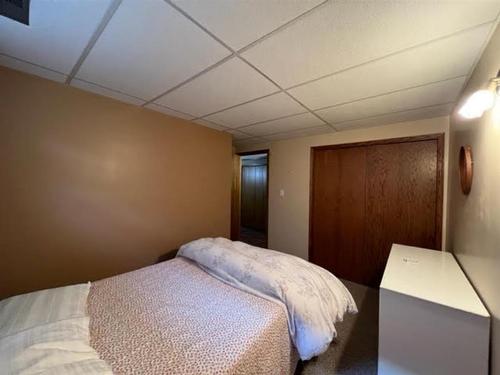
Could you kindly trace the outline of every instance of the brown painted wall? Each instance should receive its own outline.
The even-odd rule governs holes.
[[[203,236],[229,236],[232,149],[229,135],[146,109],[137,107],[22,73],[0,67],[0,299],[18,293],[101,278],[131,270],[154,263],[159,256],[185,242]]]

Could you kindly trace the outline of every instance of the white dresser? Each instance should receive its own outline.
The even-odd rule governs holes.
[[[450,374],[457,375],[488,375],[490,316],[451,253],[398,245],[393,245],[384,273],[380,289],[379,344],[378,373],[382,375],[403,375],[407,374],[440,375]]]

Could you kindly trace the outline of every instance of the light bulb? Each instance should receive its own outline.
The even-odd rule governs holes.
[[[458,113],[463,117],[467,119],[472,119],[481,117],[485,111],[491,108],[494,104],[495,96],[493,92],[489,90],[479,90],[470,96],[464,104],[460,109]]]

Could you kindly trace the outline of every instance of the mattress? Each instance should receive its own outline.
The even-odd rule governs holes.
[[[90,344],[111,367],[114,373],[122,374],[289,374],[294,372],[298,358],[288,332],[287,315],[283,305],[237,289],[211,276],[187,259],[177,258],[172,260],[131,272],[92,283],[88,298],[88,312],[90,316]]]

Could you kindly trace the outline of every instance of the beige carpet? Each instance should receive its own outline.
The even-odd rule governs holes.
[[[336,325],[338,336],[327,351],[320,356],[309,361],[299,364],[296,374],[307,375],[339,374],[346,375],[366,375],[377,374],[378,334],[378,290],[351,282],[342,280],[351,292],[357,304],[359,311],[358,315],[347,315],[342,323]]]

